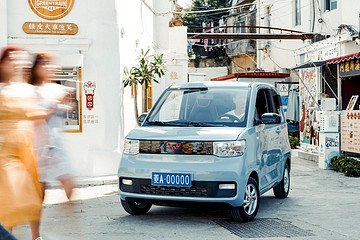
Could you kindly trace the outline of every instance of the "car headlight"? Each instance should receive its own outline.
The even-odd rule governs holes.
[[[123,152],[127,154],[135,154],[139,153],[139,140],[125,139],[124,144],[124,148]]]
[[[221,157],[234,157],[241,156],[244,154],[246,145],[246,141],[245,140],[241,140],[239,141],[217,142],[215,142],[213,143],[213,147],[214,155]]]

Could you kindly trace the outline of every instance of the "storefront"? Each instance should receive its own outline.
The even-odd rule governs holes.
[[[345,151],[346,143],[343,147],[343,142],[353,143],[354,120],[345,124],[344,118],[348,116],[351,118],[357,117],[357,113],[345,111],[351,99],[355,100],[356,96],[360,94],[360,86],[358,83],[360,66],[359,62],[360,52],[360,48],[354,38],[349,33],[345,33],[313,44],[297,52],[301,64],[293,68],[298,76],[300,84],[300,136],[301,150],[310,151],[319,155],[319,167],[324,168],[328,168],[329,160],[332,156],[338,155],[340,150]],[[358,104],[351,105],[353,109],[358,109]],[[351,134],[352,139],[345,140],[345,135],[349,139]]]
[[[89,1],[67,0],[60,1],[46,0],[42,1],[30,0],[26,1],[20,0],[10,0],[1,5],[1,19],[5,21],[6,30],[2,30],[2,36],[6,34],[6,44],[13,44],[20,45],[33,52],[51,52],[57,54],[57,63],[62,67],[62,71],[57,80],[62,84],[76,89],[76,107],[74,111],[68,112],[65,124],[66,132],[65,136],[71,159],[79,176],[91,176],[112,174],[116,173],[119,158],[116,152],[118,150],[121,136],[121,124],[120,113],[121,93],[119,49],[119,33],[116,16],[115,1]]]
[[[336,71],[335,74],[335,78],[330,76],[327,72],[333,74],[334,70],[327,67],[325,60],[340,56],[340,45],[334,37],[333,39],[328,39],[321,42],[315,43],[299,51],[300,64],[293,68],[299,80],[300,108],[300,124],[299,128],[300,134],[300,143],[302,148],[306,150],[318,151],[319,142],[320,118],[320,111],[330,110],[329,109],[336,110],[336,105],[338,100],[337,89],[337,84]],[[329,101],[330,99],[335,101],[335,109],[333,105],[331,108],[324,106],[327,104],[321,104]]]
[[[341,82],[341,90],[342,102],[340,119],[341,119],[340,125],[341,131],[341,151],[351,154],[360,154],[360,111],[359,107],[360,83],[359,85],[360,77],[360,52],[359,52],[328,60],[326,64],[333,64],[337,66],[338,70],[339,78]]]

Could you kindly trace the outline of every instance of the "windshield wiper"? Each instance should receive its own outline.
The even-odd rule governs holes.
[[[165,126],[190,126],[186,123],[172,122],[153,121],[148,121],[150,122],[146,122],[146,124],[150,125]]]
[[[145,123],[149,125],[166,126],[172,126],[193,127],[223,127],[227,125],[222,124],[217,124],[198,122],[170,122],[154,121],[150,121]]]
[[[206,123],[200,122],[186,122],[186,124],[196,127],[223,127],[226,125],[222,124]]]

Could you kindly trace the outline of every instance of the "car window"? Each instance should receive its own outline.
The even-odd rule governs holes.
[[[274,89],[270,89],[271,99],[272,97],[273,103],[273,108],[275,113],[280,114],[280,108],[282,105],[281,99],[279,94],[277,94],[277,93]]]
[[[175,92],[170,92],[169,96],[165,101],[163,104],[162,109],[163,110],[159,112],[159,118],[163,120],[161,121],[167,121],[178,120],[180,116],[180,112],[181,102],[183,98],[183,92],[173,91]]]
[[[154,107],[150,112],[145,124],[178,124],[190,124],[198,126],[246,126],[248,103],[250,87],[237,87],[233,88],[225,87],[220,87],[218,88],[182,89],[168,89],[160,98]]]
[[[259,89],[257,94],[256,101],[256,108],[255,119],[261,119],[261,117],[264,113],[268,113],[272,112],[272,103],[270,98],[269,97],[268,90],[266,89]]]

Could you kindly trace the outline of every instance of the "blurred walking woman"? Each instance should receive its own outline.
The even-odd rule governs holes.
[[[39,98],[40,104],[45,108],[55,113],[49,117],[44,125],[36,125],[35,130],[34,139],[40,180],[43,195],[45,194],[46,184],[48,182],[56,180],[60,181],[65,190],[66,196],[70,199],[74,187],[73,174],[73,170],[69,155],[68,155],[64,145],[62,136],[63,130],[63,119],[67,112],[73,108],[67,103],[70,98],[73,89],[52,82],[55,77],[56,70],[58,70],[58,66],[54,65],[52,62],[54,56],[48,53],[38,53],[35,58],[29,79],[29,83],[34,86],[36,92]],[[44,131],[44,129],[48,129],[49,135],[45,139],[45,135],[41,135]]]
[[[25,51],[18,47],[6,47],[0,58],[0,159],[0,223],[11,231],[14,226],[24,222],[30,222],[32,233],[32,239],[41,239],[39,235],[39,227],[41,214],[42,200],[40,185],[39,183],[32,146],[32,129],[34,121],[43,120],[48,116],[48,112],[39,107],[35,101],[35,97],[31,92],[30,85],[22,83],[24,70],[24,61]]]

